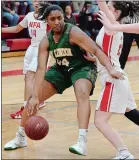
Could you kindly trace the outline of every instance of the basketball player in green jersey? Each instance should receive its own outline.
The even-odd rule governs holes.
[[[21,123],[14,139],[6,144],[4,147],[5,150],[10,150],[19,148],[27,146],[24,129],[26,121],[28,120],[29,116],[35,115],[38,109],[39,104],[43,101],[58,93],[61,94],[67,88],[73,85],[75,94],[77,101],[77,114],[79,126],[79,137],[77,143],[68,149],[73,153],[81,155],[86,155],[86,146],[88,127],[91,109],[90,104],[89,96],[92,94],[97,76],[97,71],[96,66],[94,63],[87,61],[84,57],[85,51],[93,54],[97,57],[101,64],[105,66],[109,73],[113,78],[122,78],[123,76],[122,74],[114,70],[109,60],[102,50],[82,31],[76,26],[69,24],[64,23],[64,18],[62,9],[56,5],[51,5],[46,8],[42,7],[40,11],[41,15],[44,15],[40,18],[47,20],[48,25],[51,27],[51,32],[43,38],[40,44],[39,49],[38,63],[38,67],[35,78],[34,84],[34,88],[31,99],[28,102],[24,110],[22,117]],[[56,59],[56,63],[45,73],[45,71],[49,55],[50,54]],[[42,10],[45,9],[45,11]]]

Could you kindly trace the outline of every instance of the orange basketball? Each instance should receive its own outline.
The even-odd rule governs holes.
[[[43,117],[39,116],[33,116],[29,118],[25,126],[25,132],[28,137],[33,140],[39,140],[43,139],[48,133],[49,131],[49,125],[48,123]]]

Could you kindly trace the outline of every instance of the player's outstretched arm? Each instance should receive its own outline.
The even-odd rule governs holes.
[[[17,33],[24,29],[25,28],[29,27],[28,26],[28,17],[27,19],[28,14],[27,14],[20,23],[15,26],[10,27],[2,28],[2,33]]]
[[[106,15],[103,11],[99,11],[98,16],[99,16],[98,20],[103,24],[105,28],[111,31],[117,31],[131,33],[139,33],[139,23],[131,24],[112,24]]]
[[[97,0],[98,5],[99,9],[105,13],[109,19],[111,23],[116,24],[117,24],[115,17],[109,9],[105,1],[103,1]]]
[[[2,33],[17,33],[24,29],[24,27],[23,27],[19,24],[15,26],[2,28]]]
[[[71,29],[70,36],[70,42],[71,44],[75,44],[79,46],[87,52],[94,54],[98,59],[103,66],[105,66],[108,71],[113,78],[121,78],[119,74],[120,73],[115,72],[115,71],[110,62],[108,58],[102,50],[97,46],[95,42],[80,29],[78,27],[74,27]]]
[[[129,33],[135,33],[139,34],[139,23],[135,23],[137,24],[123,24],[115,25],[113,26],[113,30],[118,31]]]

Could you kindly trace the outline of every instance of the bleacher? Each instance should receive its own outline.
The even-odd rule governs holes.
[[[24,38],[25,36],[25,29],[20,32],[18,33],[2,33],[1,38],[1,40],[5,41],[6,47],[2,47],[2,51],[3,53],[9,51],[9,52],[12,51],[17,51],[26,50],[30,44],[31,40],[30,38]],[[79,14],[77,13],[72,14],[76,17],[77,25],[78,23],[78,18]],[[24,17],[24,16],[20,16],[18,24]],[[47,24],[47,33],[50,29],[50,28]],[[3,23],[3,27],[5,27],[8,25],[4,24]]]
[[[2,47],[2,51],[3,53],[5,52],[7,53],[7,51],[10,52],[15,51],[13,52],[18,51],[24,50],[23,51],[27,49],[30,44],[31,40],[30,38],[25,38],[25,29],[23,30],[22,31],[18,33],[14,33],[8,34],[10,33],[6,34],[8,33],[2,33],[1,38],[1,40],[5,40],[5,42],[6,46],[4,47]],[[73,13],[74,17],[75,16],[77,24],[78,26],[79,18],[79,14],[77,13]],[[24,17],[25,16],[20,16],[19,21],[20,22]],[[47,24],[47,33],[50,29],[50,28]],[[96,14],[92,16],[94,16],[94,20],[96,18]],[[2,53],[2,57],[5,57],[4,53],[3,55]],[[2,25],[5,26],[6,26],[6,24]],[[10,54],[8,52],[9,56]],[[12,53],[11,55],[12,56]]]

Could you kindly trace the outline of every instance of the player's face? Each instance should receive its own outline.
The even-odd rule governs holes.
[[[38,13],[39,5],[39,0],[33,0],[33,7],[36,13],[37,11]]]
[[[71,14],[72,12],[71,7],[70,6],[66,6],[65,12],[68,14]]]
[[[120,10],[116,10],[113,5],[113,2],[111,1],[108,2],[108,7],[111,12],[112,12],[116,19],[117,21],[119,17],[121,13],[121,11]]]
[[[114,9],[113,4],[110,0],[108,3],[108,7],[110,11],[114,14],[115,14],[115,7]]]
[[[55,32],[61,32],[63,28],[64,24],[64,17],[62,12],[58,10],[54,10],[56,11],[51,11],[51,12],[47,18],[47,22],[51,29]]]

